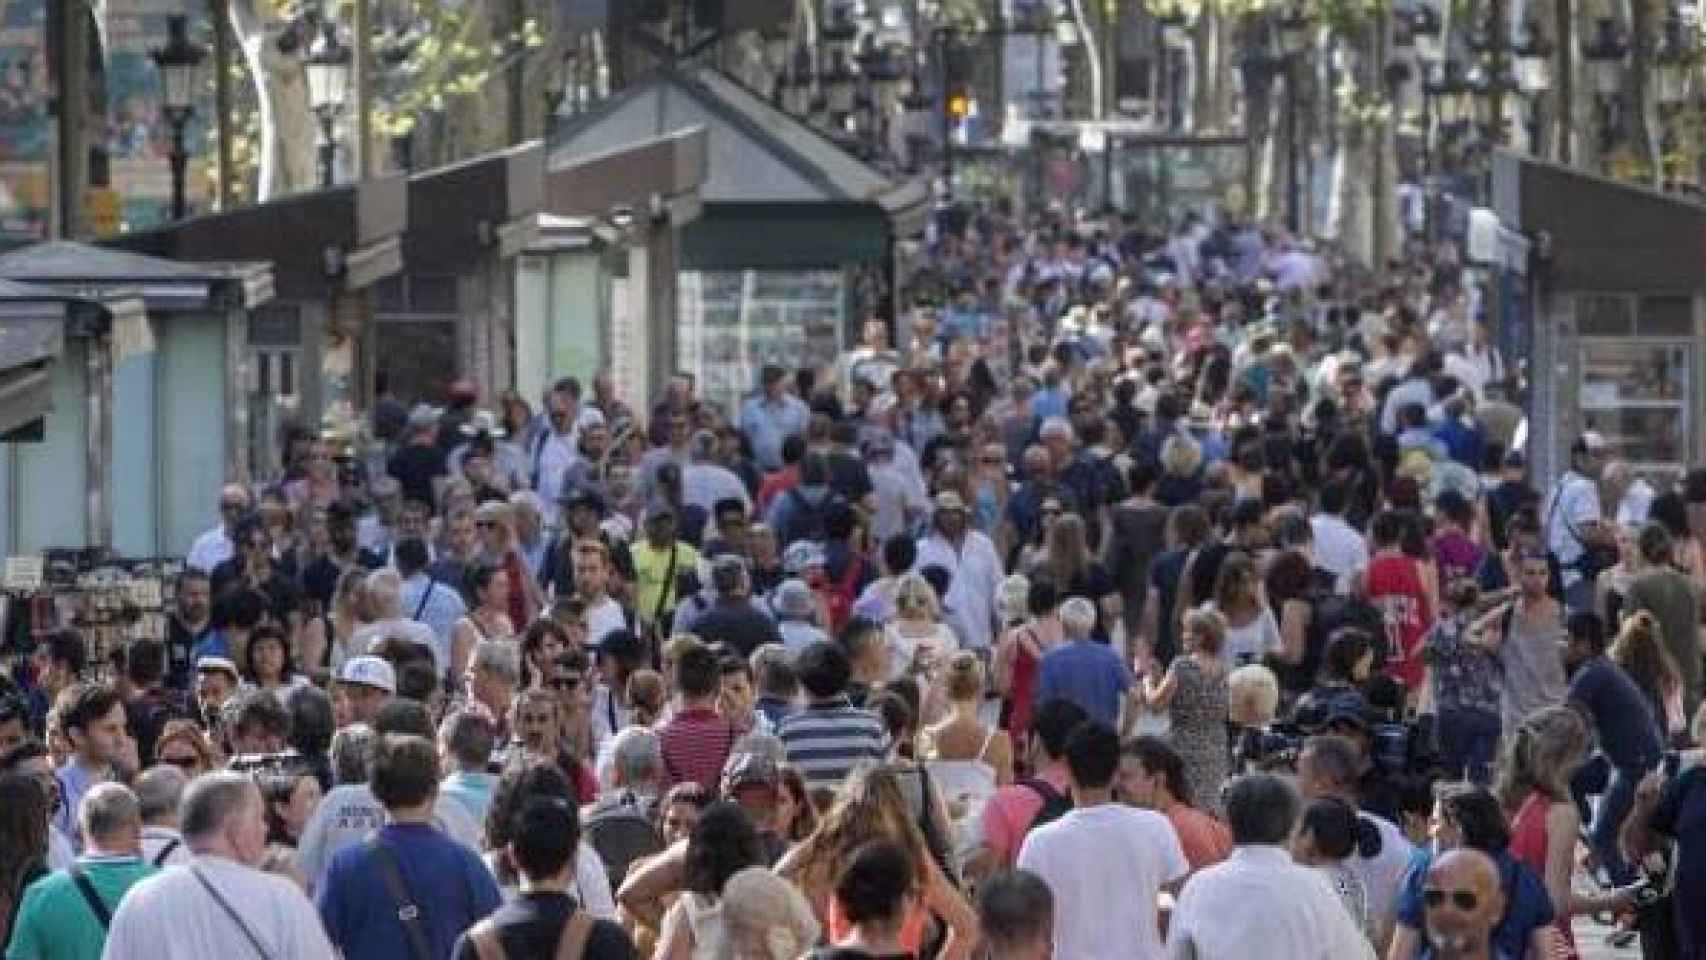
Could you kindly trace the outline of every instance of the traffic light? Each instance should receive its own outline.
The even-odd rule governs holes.
[[[964,121],[969,114],[971,105],[970,92],[964,87],[953,87],[948,92],[945,103],[947,115],[955,122]]]

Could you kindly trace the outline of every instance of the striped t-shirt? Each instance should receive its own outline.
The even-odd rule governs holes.
[[[803,711],[784,718],[777,726],[776,734],[785,747],[787,762],[801,771],[808,788],[832,788],[840,785],[857,765],[865,761],[881,761],[887,756],[888,740],[886,730],[874,712],[853,707],[845,695],[813,703]]]
[[[697,782],[713,795],[717,793],[723,767],[740,733],[731,722],[709,708],[695,708],[678,712],[658,730],[662,755],[668,786],[689,781]]]

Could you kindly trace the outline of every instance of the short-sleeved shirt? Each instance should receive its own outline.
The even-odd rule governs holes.
[[[979,835],[982,844],[1004,868],[1012,866],[1022,843],[1044,805],[1045,799],[1038,790],[1024,784],[1012,784],[998,789],[983,806],[979,819]],[[1043,769],[1037,777],[1063,796],[1068,792],[1068,784],[1064,768]]]
[[[888,738],[882,722],[873,712],[855,707],[844,695],[812,703],[803,711],[786,717],[777,725],[776,734],[784,745],[786,761],[800,770],[808,788],[836,788],[843,782],[855,766],[864,761],[881,761],[887,756]]]
[[[696,569],[699,563],[699,554],[691,545],[677,540],[673,545],[675,556],[672,573],[671,547],[654,548],[650,542],[643,538],[630,549],[636,577],[635,609],[641,619],[649,624],[660,610],[666,615],[673,610],[677,602],[677,577],[681,572]]]
[[[1555,911],[1542,879],[1529,868],[1503,851],[1493,857],[1498,870],[1506,903],[1502,918],[1493,931],[1493,946],[1500,956],[1525,957],[1532,932],[1553,923]],[[1396,919],[1400,924],[1418,931],[1424,929],[1423,889],[1432,861],[1431,855],[1418,855],[1405,879],[1397,902]],[[1426,960],[1433,954],[1424,936],[1416,960]]]
[[[1157,920],[1157,898],[1161,888],[1183,878],[1190,868],[1169,820],[1155,812],[1111,803],[1073,810],[1056,821],[1033,830],[1021,846],[1016,866],[1040,875],[1054,893],[1054,955],[1061,958],[1156,957],[1163,955]]]
[[[1647,698],[1624,670],[1602,655],[1589,660],[1578,668],[1569,686],[1568,699],[1584,709],[1593,722],[1600,748],[1613,765],[1620,768],[1646,770],[1656,763],[1662,751],[1661,735]]]
[[[1057,698],[1069,700],[1085,710],[1089,717],[1110,726],[1117,725],[1121,703],[1132,682],[1131,675],[1125,664],[1110,646],[1082,639],[1057,646],[1045,654],[1041,662],[1036,698],[1037,707]]]
[[[1165,814],[1174,828],[1191,873],[1224,860],[1230,855],[1234,845],[1229,826],[1208,813],[1182,803],[1176,803]]]
[[[494,878],[476,853],[425,824],[389,824],[380,829],[375,839],[392,853],[407,891],[419,908],[421,927],[436,956],[447,956],[462,931],[498,908],[502,898]],[[333,857],[323,882],[316,889],[316,904],[329,936],[347,960],[397,957],[399,945],[408,943],[407,934],[376,853],[365,843],[345,848]]]
[[[713,795],[717,790],[722,769],[740,732],[732,722],[709,709],[689,709],[678,712],[658,729],[661,753],[668,786],[686,782],[697,782]]]
[[[10,960],[99,960],[106,941],[106,926],[102,924],[69,872],[62,869],[31,884],[23,894],[5,957]],[[156,868],[135,857],[102,857],[79,858],[77,865],[110,915],[116,912],[123,897],[133,885],[156,872]]]

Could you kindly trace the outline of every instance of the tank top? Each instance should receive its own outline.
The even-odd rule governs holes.
[[[1540,791],[1533,791],[1525,799],[1511,823],[1511,839],[1508,850],[1512,857],[1529,868],[1544,882],[1548,847],[1547,813],[1553,801]],[[1569,919],[1566,914],[1555,920],[1554,925],[1574,954],[1575,945]]]
[[[1388,655],[1384,670],[1411,690],[1418,687],[1424,675],[1423,664],[1416,652],[1433,618],[1416,559],[1401,555],[1383,554],[1372,560],[1367,571],[1368,599],[1383,612],[1387,633]]]

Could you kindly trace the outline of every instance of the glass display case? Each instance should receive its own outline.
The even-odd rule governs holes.
[[[698,376],[698,395],[720,406],[730,417],[737,416],[741,399],[755,388],[760,367],[771,362],[789,369],[834,364],[842,348],[847,312],[848,288],[844,271],[739,270],[735,271],[681,271],[678,284],[680,326],[678,347],[686,368]]]
[[[1599,431],[1608,441],[1613,457],[1643,468],[1677,468],[1687,460],[1691,421],[1692,354],[1688,343],[1623,338],[1615,341],[1582,340],[1580,348],[1579,410],[1583,429]]]

